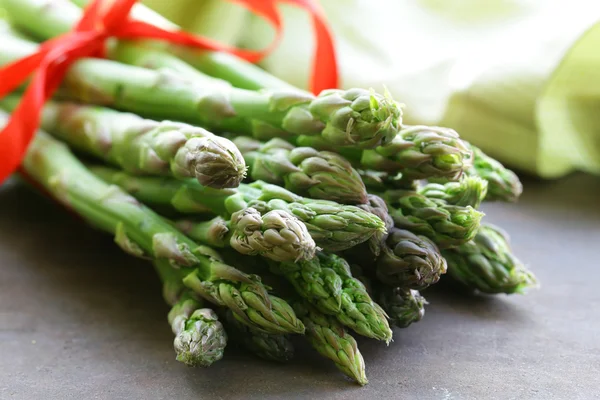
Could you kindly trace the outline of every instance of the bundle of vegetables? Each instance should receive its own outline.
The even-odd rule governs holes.
[[[208,366],[222,358],[228,340],[263,358],[283,362],[294,357],[290,335],[303,335],[313,347],[359,384],[367,384],[364,362],[352,333],[390,343],[393,333],[390,326],[405,328],[423,318],[426,300],[419,292],[445,278],[469,290],[493,294],[523,292],[537,284],[532,273],[512,254],[507,235],[500,229],[480,222],[485,214],[478,210],[484,201],[516,201],[523,189],[516,175],[445,127],[403,126],[401,107],[388,95],[364,89],[329,90],[315,96],[293,88],[244,61],[217,53],[193,53],[177,46],[168,50],[150,42],[114,42],[107,48],[108,59],[81,59],[70,66],[55,98],[44,106],[40,127],[22,163],[21,174],[93,226],[114,235],[116,244],[129,254],[152,261],[163,283],[177,359],[189,365]],[[2,0],[13,27],[1,31],[0,63],[6,64],[34,52],[39,44],[73,28],[82,11],[70,1],[24,0]],[[21,99],[18,91],[0,100],[2,127]]]

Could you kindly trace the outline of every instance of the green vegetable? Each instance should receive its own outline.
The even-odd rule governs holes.
[[[391,323],[400,328],[406,328],[412,324],[421,320],[426,312],[424,306],[428,304],[426,300],[417,290],[400,288],[401,287],[394,288],[381,285],[378,291],[379,295],[379,301],[382,307],[390,317]]]
[[[274,333],[302,333],[304,328],[287,303],[268,294],[265,288],[257,277],[249,276],[221,262],[219,256],[209,248],[199,246],[133,198],[116,187],[105,183],[88,171],[64,145],[43,132],[38,132],[30,146],[22,165],[25,172],[60,202],[80,215],[97,228],[114,234],[116,243],[126,252],[139,257],[147,257],[168,262],[172,267],[181,269],[184,283],[207,300],[219,305],[231,308],[244,323]],[[7,123],[8,115],[2,114],[2,124]]]
[[[418,188],[417,192],[431,199],[437,199],[445,201],[447,204],[465,207],[470,206],[477,209],[486,196],[489,182],[477,176],[464,176],[459,182],[448,182],[443,184],[439,183],[428,183]]]
[[[281,334],[269,334],[255,329],[243,324],[237,319],[231,311],[225,311],[224,320],[231,341],[237,343],[250,352],[261,358],[271,361],[284,362],[291,360],[294,354],[294,347],[288,336]]]
[[[368,382],[365,372],[365,363],[355,340],[344,328],[339,321],[331,316],[322,313],[305,301],[297,300],[292,303],[297,314],[302,320],[306,327],[306,338],[312,346],[323,356],[333,361],[338,369],[346,375],[354,380],[362,386],[366,385]]]
[[[490,224],[486,224],[481,226],[473,240],[456,248],[443,251],[448,264],[448,274],[451,279],[471,290],[492,294],[503,293],[509,294],[516,293],[523,293],[528,289],[537,286],[537,281],[532,272],[515,257],[511,250],[508,235],[499,228]]]
[[[441,275],[446,273],[447,267],[446,262],[433,242],[426,237],[417,235],[404,229],[392,228],[389,235],[385,241],[380,257],[376,260],[376,274],[379,280],[387,285],[394,286],[399,286],[412,289],[423,289],[439,281]]]
[[[48,101],[43,109],[41,128],[65,141],[71,146],[122,168],[129,173],[140,175],[171,175],[177,178],[195,177],[203,185],[216,188],[228,188],[237,187],[245,175],[246,168],[244,160],[236,146],[227,139],[216,136],[206,130],[177,122],[165,121],[159,122],[142,118],[136,115],[100,107],[68,102]],[[14,109],[20,99],[16,97],[9,97],[0,101],[0,105],[10,110]]]
[[[264,144],[250,137],[236,137],[233,142],[242,153],[249,167],[249,175],[254,180],[259,180],[280,185],[295,193],[317,199],[331,200],[344,204],[360,204],[367,202],[367,194],[366,189],[357,171],[353,169],[349,162],[336,153],[320,151],[307,147],[296,147],[281,139],[272,139]]]
[[[372,149],[361,150],[356,148],[340,149],[335,148],[321,138],[314,136],[301,136],[296,139],[296,145],[312,147],[321,150],[331,150],[336,151],[347,158],[356,167],[362,170],[371,170],[385,172],[392,174],[401,173],[403,181],[409,181],[434,177],[457,180],[463,172],[472,166],[473,158],[467,143],[461,140],[456,132],[448,128],[424,126],[404,126],[391,142]]]
[[[305,224],[316,245],[327,251],[340,251],[366,241],[377,232],[385,232],[385,224],[376,216],[357,207],[324,200],[317,200],[301,197],[277,186],[258,181],[248,185],[242,184],[236,189],[226,189],[218,190],[205,187],[193,180],[176,181],[168,178],[140,177],[103,167],[91,167],[92,171],[106,181],[118,185],[144,203],[156,206],[173,206],[177,211],[191,213],[203,213],[208,210],[215,214],[230,218],[233,213],[251,207],[257,210],[263,215],[274,210],[287,211]]]
[[[162,261],[154,261],[155,268],[163,283],[163,292],[165,300],[172,307],[168,315],[168,320],[175,337],[173,344],[177,355],[176,359],[190,366],[209,366],[223,357],[228,337],[215,312],[208,308],[204,308],[202,300],[193,296],[189,289],[184,287],[178,275],[168,262]]]
[[[388,190],[382,196],[385,200],[396,227],[410,231],[416,234],[428,237],[441,249],[461,245],[473,239],[480,225],[480,221],[484,214],[469,206],[464,207],[451,205],[441,199],[431,199],[414,191],[404,190]]]
[[[514,202],[518,200],[523,190],[522,185],[517,175],[512,171],[504,167],[501,163],[485,154],[481,149],[471,144],[470,146],[474,155],[474,161],[473,168],[467,169],[466,174],[474,176],[478,176],[488,181],[488,190],[486,200],[491,201],[499,201]]]
[[[62,93],[77,100],[120,108],[154,118],[179,120],[242,134],[251,134],[260,140],[287,135],[292,136],[301,134],[319,136],[332,145],[371,148],[387,143],[395,137],[399,130],[402,119],[401,109],[386,91],[385,96],[363,89],[337,90],[326,90],[315,96],[295,90],[252,91],[221,85],[206,84],[204,79],[197,84],[186,74],[180,77],[177,71],[168,70],[162,63],[157,71],[107,60],[93,59],[84,59],[72,64],[61,87]],[[54,3],[51,11],[37,0],[5,0],[3,4],[11,20],[18,26],[43,39],[50,39],[66,32],[75,26],[82,12],[68,2]],[[122,61],[140,64],[134,57],[144,55],[143,51],[129,54],[127,48],[108,54]],[[166,52],[162,57],[171,57]]]

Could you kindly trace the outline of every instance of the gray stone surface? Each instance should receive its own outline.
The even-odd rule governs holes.
[[[395,341],[389,346],[369,340],[358,341],[368,366],[369,385],[362,389],[346,381],[335,368],[299,342],[296,359],[288,365],[274,365],[231,350],[223,360],[207,370],[189,369],[175,361],[171,346],[172,336],[166,323],[167,308],[162,302],[159,283],[150,266],[121,254],[110,238],[89,228],[53,204],[14,184],[0,188],[0,399],[247,399],[251,398],[370,399],[599,399],[600,367],[600,179],[577,174],[559,182],[545,183],[527,180],[525,196],[518,205],[493,204],[485,207],[488,220],[502,225],[511,233],[516,253],[534,269],[543,286],[525,297],[463,297],[439,290],[426,294],[431,303],[423,321],[406,330],[395,330]]]

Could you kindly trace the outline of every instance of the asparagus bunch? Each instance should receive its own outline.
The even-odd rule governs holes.
[[[537,286],[537,281],[535,277],[514,255],[511,250],[509,237],[503,230],[490,224],[486,224],[481,226],[473,240],[453,249],[444,250],[443,254],[448,263],[448,274],[450,278],[470,290],[491,294],[502,293],[510,294],[515,293],[524,293],[527,289]]]
[[[120,112],[106,108],[69,102],[49,101],[43,109],[41,127],[76,149],[92,155],[133,174],[167,176],[182,178],[194,177],[203,185],[216,188],[236,188],[245,176],[246,166],[243,158],[237,147],[230,140],[214,135],[204,129],[185,124],[169,121],[159,122],[142,118],[134,114]],[[13,96],[0,100],[0,106],[13,111],[21,98]]]
[[[275,333],[302,333],[305,329],[289,305],[282,300],[269,295],[258,277],[247,275],[221,262],[219,255],[210,249],[199,246],[136,200],[114,186],[108,185],[89,172],[62,143],[58,142],[43,132],[38,132],[29,149],[23,163],[23,170],[55,198],[98,228],[114,234],[116,243],[124,250],[132,255],[166,261],[174,268],[178,268],[184,276],[183,283],[205,299],[219,305],[229,307],[241,321],[256,328]],[[7,115],[1,114],[2,124],[6,123]]]
[[[344,157],[332,152],[318,151],[309,147],[295,147],[290,143],[280,139],[273,139],[265,143],[246,137],[242,136],[233,139],[233,143],[240,149],[249,167],[250,177],[254,180],[259,180],[280,185],[297,194],[314,198],[334,201],[345,204],[361,204],[367,202],[367,192],[359,174]]]
[[[118,62],[132,60],[129,56],[116,61],[95,59],[80,60],[71,66],[61,87],[61,92],[68,97],[81,101],[118,108],[155,118],[174,119],[202,125],[211,128],[252,135],[259,139],[269,139],[274,137],[302,135],[318,136],[332,145],[371,148],[390,142],[399,131],[402,118],[401,108],[388,94],[382,95],[363,89],[337,90],[326,90],[315,96],[294,90],[253,91],[218,85],[210,85],[177,75],[177,71],[164,70],[164,64],[158,71]],[[52,2],[52,12],[47,11],[47,2],[38,0],[5,0],[3,4],[11,20],[18,26],[42,39],[49,39],[71,30],[81,15],[80,9],[67,2]],[[11,58],[10,49],[3,49],[4,58]],[[123,54],[124,50],[108,54],[113,57]],[[23,54],[17,54],[13,59],[19,58]],[[171,57],[166,52],[162,57]]]
[[[104,167],[92,167],[91,170],[105,181],[118,185],[144,203],[156,206],[172,206],[179,212],[197,213],[208,212],[230,218],[233,213],[252,207],[264,215],[273,210],[287,211],[305,224],[316,245],[327,251],[340,251],[366,241],[378,232],[385,232],[385,224],[380,218],[355,206],[341,204],[329,201],[304,198],[277,186],[260,181],[249,184],[242,184],[236,189],[216,190],[202,186],[195,180],[187,180],[177,181],[166,178],[145,177],[135,176]]]
[[[284,362],[294,355],[289,335],[302,332],[315,349],[361,385],[367,383],[364,360],[348,330],[389,343],[393,335],[389,324],[403,328],[423,318],[426,301],[418,292],[439,281],[442,274],[469,289],[487,293],[516,293],[536,284],[534,276],[512,255],[507,236],[498,228],[479,224],[483,214],[477,210],[483,200],[515,201],[523,190],[517,176],[447,127],[402,126],[402,110],[391,97],[360,89],[323,91],[318,97],[287,85],[254,66],[222,53],[194,51],[176,46],[168,47],[152,42],[112,41],[107,48],[108,60],[84,59],[72,64],[58,95],[94,105],[52,101],[43,110],[42,127],[70,146],[113,166],[84,166],[61,143],[42,132],[36,136],[22,168],[49,193],[98,228],[114,234],[116,243],[132,255],[152,260],[163,281],[165,298],[172,307],[168,319],[175,336],[177,359],[189,365],[207,366],[221,359],[228,339],[265,359]],[[14,24],[40,40],[68,32],[82,13],[66,0],[3,0],[3,6]],[[39,46],[8,29],[1,29],[0,65],[34,52]],[[233,139],[216,136],[201,128],[170,120],[199,124]],[[174,217],[170,222],[144,206],[142,202]],[[19,98],[10,97],[0,101],[0,105],[12,109]],[[231,247],[239,253],[224,251],[228,263],[213,248]],[[364,267],[362,271],[352,272],[347,260]],[[242,184],[248,163],[250,184]],[[213,303],[217,313],[203,305],[205,300]],[[160,123],[143,117],[166,119]],[[87,0],[72,0],[81,5]]]

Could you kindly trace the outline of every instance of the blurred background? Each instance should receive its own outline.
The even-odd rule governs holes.
[[[321,0],[334,34],[343,87],[371,87],[381,92],[385,86],[397,100],[405,104],[405,123],[449,126],[508,166],[521,172],[543,178],[559,178],[577,170],[596,174],[600,173],[600,51],[600,2],[588,0],[555,1],[551,0]],[[143,0],[145,4],[187,30],[243,47],[262,48],[273,40],[272,28],[237,4],[223,0]],[[281,4],[285,30],[282,44],[260,64],[274,75],[306,89],[313,52],[312,24],[306,12],[291,5]]]

